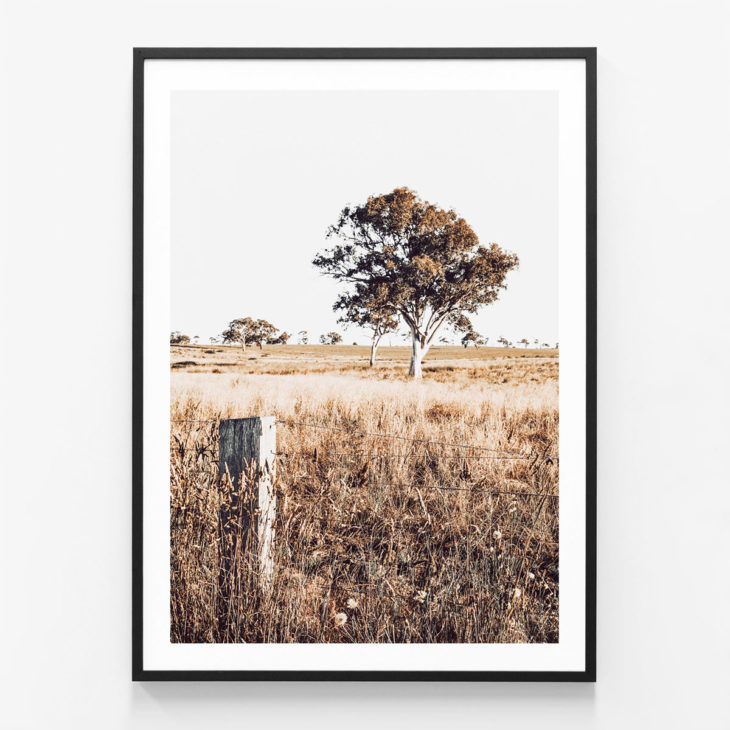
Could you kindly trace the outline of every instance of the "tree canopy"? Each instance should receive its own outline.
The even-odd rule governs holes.
[[[336,345],[342,342],[342,336],[338,333],[334,331],[329,332],[320,336],[320,344]]]
[[[507,273],[518,266],[518,256],[502,250],[495,242],[483,247],[468,223],[453,210],[444,210],[422,199],[412,190],[402,186],[388,194],[370,197],[363,205],[344,207],[336,223],[328,229],[327,237],[337,241],[333,247],[324,250],[314,258],[313,265],[326,275],[350,285],[352,289],[347,296],[364,303],[374,297],[383,303],[383,311],[402,319],[411,332],[412,343],[411,376],[421,377],[421,361],[439,328],[447,321],[455,329],[459,329],[480,307],[493,302],[504,288]]]

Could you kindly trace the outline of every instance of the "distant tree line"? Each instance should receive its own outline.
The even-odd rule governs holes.
[[[241,345],[244,352],[247,346],[256,345],[260,350],[265,345],[287,345],[292,336],[287,332],[279,330],[266,320],[246,317],[233,320],[219,337],[213,336],[209,338],[210,345],[236,343]],[[384,335],[398,331],[398,324],[380,317],[378,313],[352,310],[353,319],[349,320],[343,315],[338,321],[345,324],[356,323],[363,327],[369,324],[372,335],[370,347],[370,365],[374,364],[378,348]],[[477,349],[488,344],[490,338],[483,336],[471,327],[470,322],[461,322],[461,328],[463,333],[460,342],[463,347],[468,348],[471,344]],[[170,345],[185,345],[199,342],[199,335],[191,337],[179,331],[172,331],[170,335]],[[343,336],[335,330],[319,336],[319,343],[323,345],[336,345],[343,342]],[[309,341],[308,330],[300,330],[297,334],[297,344],[307,345]],[[514,343],[506,338],[499,337],[497,342],[505,348],[514,347]],[[548,342],[540,343],[536,337],[532,342],[535,348],[544,349],[552,347]],[[442,345],[447,346],[454,343],[443,335],[438,341]],[[523,338],[516,343],[526,347],[531,343],[529,339]],[[401,333],[403,339],[410,339],[410,333]],[[559,343],[555,342],[554,348],[559,350]]]

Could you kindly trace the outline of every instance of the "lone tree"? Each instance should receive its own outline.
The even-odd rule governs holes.
[[[461,343],[465,349],[471,344],[473,344],[477,350],[481,346],[485,346],[488,342],[489,338],[482,337],[479,333],[474,330],[470,330],[464,334],[461,340]]]
[[[276,345],[281,344],[286,345],[291,337],[290,333],[283,331],[278,334],[278,336],[267,339],[267,344]]]
[[[382,288],[373,292],[364,291],[362,297],[358,292],[341,294],[332,308],[336,311],[341,311],[342,315],[338,318],[338,322],[344,325],[354,324],[371,332],[371,343],[369,365],[374,366],[379,345],[384,335],[395,331],[398,326],[398,319],[387,305],[385,298],[386,292]]]
[[[319,340],[321,344],[334,345],[339,344],[342,340],[342,336],[338,333],[333,331],[326,334],[321,335]]]
[[[476,344],[478,338],[478,334],[472,330],[473,331],[466,332],[461,339],[461,343],[464,348],[468,348],[468,345],[472,343]]]
[[[304,345],[308,344],[308,331],[304,330],[302,330],[298,332],[298,340],[299,344],[304,344]]]
[[[240,342],[244,353],[247,345],[255,344],[262,350],[263,344],[275,336],[277,328],[266,320],[260,319],[254,320],[249,317],[233,319],[227,329],[223,331],[222,338],[224,343],[235,342]]]
[[[450,317],[450,326],[457,332],[462,332],[461,343],[464,348],[468,348],[469,344],[473,344],[477,348],[481,345],[485,344],[489,340],[482,337],[474,328],[470,320],[463,313]]]
[[[190,342],[190,337],[186,335],[179,331],[173,331],[170,335],[170,344],[180,345],[189,344]]]
[[[415,378],[422,378],[422,361],[440,327],[445,323],[462,332],[459,325],[482,306],[494,302],[505,285],[506,274],[518,265],[518,256],[504,251],[495,242],[483,247],[471,227],[454,210],[444,210],[419,198],[415,191],[402,187],[388,194],[370,197],[363,205],[344,208],[337,222],[328,229],[327,237],[337,239],[339,243],[315,256],[313,264],[327,276],[354,286],[354,295],[363,302],[373,295],[387,302],[386,311],[403,320],[410,331],[412,351],[409,374]]]
[[[519,341],[518,340],[518,344],[523,344],[525,350],[530,343],[528,339],[526,338],[524,338]]]

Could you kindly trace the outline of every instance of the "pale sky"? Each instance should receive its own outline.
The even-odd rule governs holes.
[[[498,300],[472,317],[476,329],[493,343],[502,335],[515,342],[523,337],[553,344],[558,340],[558,117],[556,92],[428,91],[180,91],[172,93],[171,134],[172,183],[171,328],[206,341],[238,317],[264,318],[293,334],[308,329],[310,344],[332,329],[342,333],[345,342],[367,343],[365,332],[339,325],[331,308],[342,285],[320,275],[310,263],[317,250],[330,245],[324,234],[345,205],[364,203],[369,195],[387,193],[400,186],[410,187],[431,203],[458,211],[484,243],[494,242],[520,256],[520,270],[508,274],[507,287]]]

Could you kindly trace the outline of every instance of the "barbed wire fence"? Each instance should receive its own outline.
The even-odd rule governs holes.
[[[315,423],[276,418],[277,425],[312,429],[414,444],[462,449],[480,453],[462,453],[440,454],[429,451],[418,453],[387,453],[360,451],[331,451],[316,447],[310,450],[297,450],[275,451],[274,455],[280,459],[299,457],[311,460],[315,464],[324,459],[382,461],[417,459],[450,461],[459,460],[524,461],[532,468],[539,464],[559,465],[559,457],[549,453],[547,449],[542,453],[533,450],[528,454],[508,450],[462,443],[411,437]],[[559,494],[530,492],[522,490],[486,489],[479,482],[469,486],[462,485],[389,483],[369,483],[369,486],[400,488],[414,487],[447,491],[462,491],[517,496],[557,499]],[[186,437],[185,443],[177,439],[172,449],[181,454],[193,452],[200,456],[215,456],[215,438],[209,439],[207,443],[190,446]],[[171,419],[171,423],[219,424],[227,419]]]
[[[530,474],[542,465],[558,467],[559,459],[546,448],[542,453],[532,449],[529,453],[458,442],[420,438],[289,419],[269,418],[274,424],[294,429],[308,429],[382,441],[401,443],[425,449],[419,452],[396,453],[367,450],[330,450],[320,444],[309,450],[279,450],[275,432],[272,441],[267,441],[264,454],[260,453],[260,445],[252,443],[243,447],[239,444],[233,448],[245,451],[236,455],[236,472],[242,465],[272,458],[271,474],[276,475],[277,465],[286,466],[293,461],[298,466],[309,465],[315,468],[306,472],[286,474],[283,480],[277,482],[275,476],[271,479],[272,490],[281,490],[282,486],[300,488],[295,495],[297,499],[319,499],[333,487],[333,473],[338,473],[341,481],[349,480],[348,487],[400,491],[416,490],[420,500],[421,490],[443,493],[476,494],[538,500],[541,509],[546,500],[559,500],[559,495],[553,492],[498,488],[488,485],[485,478],[475,480],[451,475],[445,480],[426,479],[426,472],[432,473],[443,462],[490,462],[525,463]],[[224,464],[219,453],[219,438],[222,425],[238,422],[255,423],[263,419],[170,419],[173,424],[194,424],[198,436],[203,423],[202,439],[191,438],[193,429],[181,435],[172,434],[171,452],[183,458],[188,454],[195,458],[197,471],[210,471],[208,482],[212,484],[233,469],[233,462]],[[382,477],[383,465],[388,464],[387,472],[392,472],[392,464],[399,462],[412,462],[421,460],[429,469],[422,469],[419,480],[399,481]],[[275,509],[274,493],[267,500],[267,510]],[[251,507],[252,513],[260,513],[262,508],[254,502]],[[241,476],[229,473],[228,478],[232,484]],[[318,472],[317,466],[326,466],[326,474]],[[451,449],[453,453],[443,453],[434,449]],[[461,472],[470,471],[466,465]],[[269,542],[273,547],[273,536]]]

